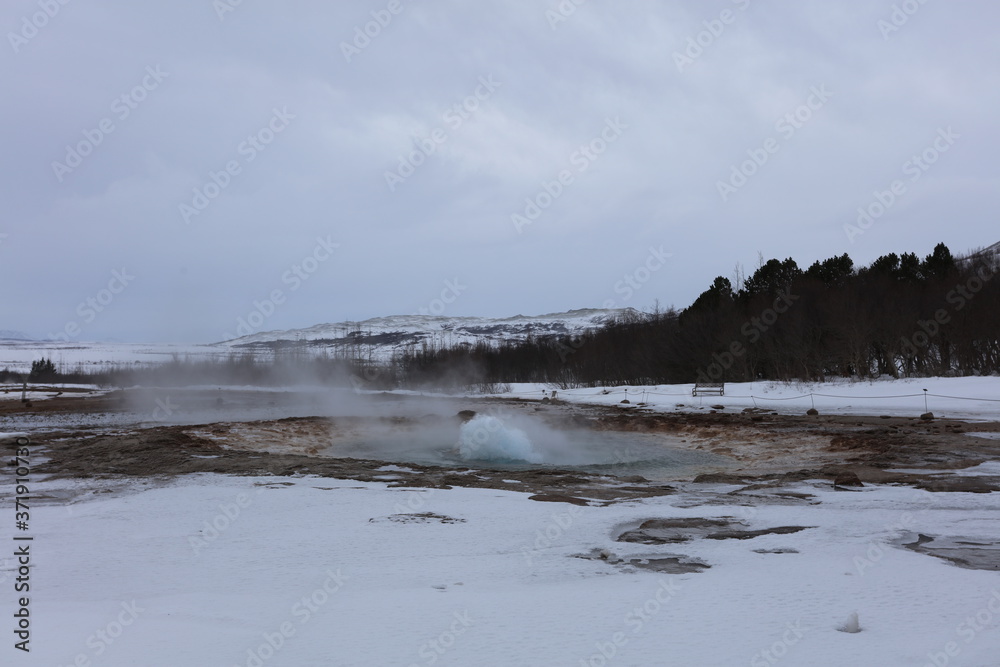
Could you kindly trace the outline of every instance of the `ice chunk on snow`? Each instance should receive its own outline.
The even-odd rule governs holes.
[[[848,633],[857,633],[861,631],[858,613],[855,611],[850,614],[844,624],[837,628],[840,631]]]

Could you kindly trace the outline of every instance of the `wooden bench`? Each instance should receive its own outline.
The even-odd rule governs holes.
[[[709,395],[713,395],[724,396],[724,385],[723,381],[718,383],[696,383],[692,391],[692,396]]]

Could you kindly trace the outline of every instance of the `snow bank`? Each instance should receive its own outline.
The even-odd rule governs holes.
[[[602,507],[534,502],[525,494],[487,489],[426,490],[315,478],[253,478],[200,475],[166,484],[137,483],[126,495],[93,494],[72,504],[33,506],[33,645],[23,665],[99,664],[105,667],[200,665],[644,665],[924,665],[951,648],[950,665],[994,665],[1000,652],[1000,585],[995,572],[961,569],[934,557],[890,546],[902,531],[951,535],[958,524],[969,539],[995,539],[996,499],[990,494],[937,494],[906,488],[869,487],[852,494],[801,484],[794,489],[814,496],[811,501],[752,504],[752,498],[685,488],[675,495]],[[811,527],[793,534],[660,545],[615,542],[622,527],[653,517],[727,517],[740,517],[751,529],[795,525]],[[622,558],[648,558],[672,552],[701,560],[712,567],[699,574],[667,575],[576,557],[598,548]],[[12,610],[15,562],[0,555],[0,608]],[[837,630],[854,610],[861,616],[861,632],[852,635]],[[80,489],[81,482],[38,483],[37,493],[55,496],[61,484]],[[0,539],[9,539],[12,521],[4,521]]]
[[[694,383],[650,386],[626,386],[603,388],[580,388],[557,390],[557,398],[573,402],[620,406],[625,399],[631,407],[639,403],[656,410],[683,411],[707,409],[720,404],[726,409],[763,408],[786,414],[801,414],[813,407],[825,414],[916,416],[931,410],[937,417],[1000,420],[1000,377],[988,377],[889,379],[862,382],[846,380],[820,383],[780,382],[726,383],[724,396],[691,396]],[[511,392],[503,396],[539,399],[552,391],[549,385],[533,383],[513,384]]]

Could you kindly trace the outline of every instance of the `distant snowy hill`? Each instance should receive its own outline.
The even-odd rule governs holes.
[[[0,340],[27,341],[35,340],[32,337],[23,332],[14,330],[0,330]]]
[[[536,316],[516,316],[507,318],[455,317],[415,315],[380,317],[357,322],[342,322],[317,325],[301,329],[260,332],[215,344],[243,350],[268,349],[298,345],[311,348],[329,348],[331,352],[361,347],[379,357],[386,358],[394,352],[421,345],[453,346],[465,343],[473,344],[479,341],[523,340],[530,336],[574,335],[600,326],[614,317],[638,312],[630,308],[617,309],[582,309]]]

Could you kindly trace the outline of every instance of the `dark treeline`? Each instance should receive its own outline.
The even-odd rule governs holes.
[[[466,388],[495,394],[510,382],[543,382],[561,387],[761,380],[821,380],[833,377],[861,378],[991,374],[1000,373],[1000,280],[992,279],[1000,270],[1000,244],[956,258],[944,244],[939,244],[923,259],[912,253],[886,255],[859,269],[847,254],[816,262],[803,271],[793,259],[763,261],[750,277],[719,277],[687,309],[640,313],[631,309],[603,326],[574,338],[536,337],[524,341],[410,349],[386,361],[362,345],[320,357],[294,346],[248,351],[220,359],[200,360],[176,359],[164,364],[62,369],[46,358],[35,362],[27,375],[0,368],[0,382],[76,382],[109,386],[217,384],[349,386],[362,391],[397,388]]]
[[[364,361],[325,356],[319,357],[303,352],[272,355],[244,352],[220,358],[198,359],[177,358],[161,364],[105,364],[64,369],[47,357],[34,361],[28,374],[0,368],[0,383],[59,384],[94,384],[104,387],[218,385],[280,386],[305,385],[352,387],[364,390],[393,389],[401,384],[393,367],[379,367]]]
[[[523,342],[412,351],[396,359],[396,371],[406,384],[449,384],[457,378],[486,383],[543,382],[561,386],[684,383],[697,381],[820,380],[832,377],[856,377],[994,374],[1000,371],[1000,280],[992,280],[1000,268],[1000,257],[995,247],[957,258],[941,243],[923,259],[912,253],[884,255],[867,267],[857,268],[847,254],[818,261],[804,270],[792,259],[767,261],[737,286],[721,275],[686,310],[627,314],[577,338],[534,338]]]

